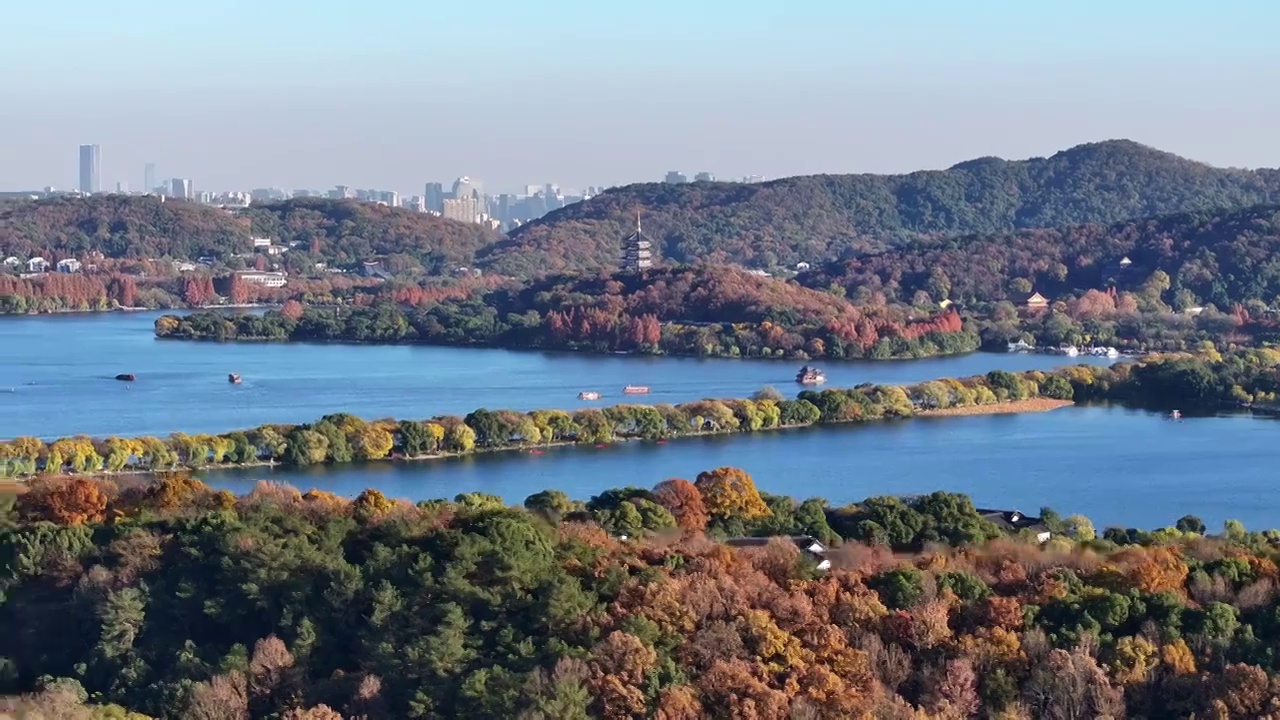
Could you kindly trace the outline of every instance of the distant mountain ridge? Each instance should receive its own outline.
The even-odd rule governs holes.
[[[621,239],[632,229],[636,208],[642,209],[644,229],[664,257],[675,262],[731,262],[764,266],[827,261],[869,249],[914,239],[1093,223],[1109,223],[1170,213],[1237,208],[1280,201],[1280,169],[1245,170],[1217,168],[1128,140],[1111,140],[1077,146],[1048,157],[1013,161],[987,157],[964,161],[944,170],[920,171],[903,175],[820,175],[792,177],[759,184],[717,183],[666,184],[648,183],[613,189],[584,202],[558,210],[511,233],[509,238],[481,251],[479,263],[501,273],[516,275],[615,267]]]

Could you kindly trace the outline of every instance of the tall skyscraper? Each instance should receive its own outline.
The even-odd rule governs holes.
[[[171,180],[171,195],[176,198],[180,198],[189,200],[193,198],[193,188],[191,179],[179,178],[175,178]]]
[[[144,168],[144,184],[143,189],[144,193],[151,193],[155,191],[156,185],[155,163],[147,163]]]
[[[427,211],[439,212],[443,212],[443,202],[445,195],[442,184],[438,182],[430,182],[425,184],[424,193],[424,199]]]
[[[484,194],[481,181],[464,176],[457,179],[453,185],[452,198],[458,200],[470,200],[472,203],[471,207],[477,215],[488,215],[487,198]]]
[[[80,145],[79,150],[79,190],[83,193],[90,194],[100,192],[100,151],[98,145]]]

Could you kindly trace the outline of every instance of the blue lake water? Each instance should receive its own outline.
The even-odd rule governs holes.
[[[879,494],[916,494],[942,489],[970,494],[977,504],[1033,512],[1048,504],[1063,513],[1085,513],[1099,526],[1164,527],[1190,512],[1216,526],[1233,517],[1256,529],[1280,526],[1280,496],[1271,491],[1276,478],[1276,421],[1242,416],[1191,418],[1172,423],[1160,414],[1113,407],[1070,407],[1046,413],[917,419],[896,422],[674,440],[664,444],[634,442],[607,446],[550,448],[540,455],[515,452],[408,463],[388,462],[289,470],[230,470],[205,473],[206,482],[242,493],[261,479],[285,481],[303,489],[316,487],[350,497],[372,486],[391,496],[419,500],[475,491],[496,494],[515,504],[541,489],[557,488],[583,500],[605,488],[627,485],[650,486],[670,477],[694,478],[700,471],[728,464],[748,470],[762,490],[799,497],[823,497],[837,505]]]
[[[220,432],[274,422],[308,422],[332,412],[349,412],[365,417],[425,418],[441,414],[465,414],[480,407],[525,410],[556,407],[568,409],[629,401],[650,403],[681,402],[710,397],[744,397],[769,384],[790,395],[798,391],[794,378],[799,362],[588,355],[418,346],[373,346],[326,344],[215,343],[156,340],[152,326],[159,313],[109,313],[0,318],[0,438],[28,435],[54,437],[75,434],[166,435],[172,432]],[[903,384],[941,377],[968,376],[999,368],[1011,371],[1053,367],[1080,361],[1106,363],[1105,359],[979,353],[958,357],[909,361],[821,363],[831,387],[851,386],[864,382]],[[629,384],[650,386],[651,394],[624,398],[620,389]],[[600,391],[603,400],[594,403],[576,399],[581,390]],[[113,379],[119,372],[136,374],[137,382],[123,383]],[[242,374],[242,385],[228,384],[228,373]]]
[[[969,493],[979,504],[1033,511],[1044,505],[1089,515],[1100,525],[1163,526],[1190,512],[1215,525],[1234,517],[1253,527],[1280,527],[1280,495],[1274,494],[1276,422],[1239,416],[1168,421],[1158,414],[1116,408],[1074,407],[1043,414],[922,419],[893,423],[615,445],[604,448],[554,448],[540,455],[515,452],[418,463],[380,463],[300,470],[231,470],[208,473],[207,480],[241,492],[265,477],[353,496],[369,485],[414,500],[482,490],[515,502],[551,486],[585,499],[605,488],[631,484],[644,486],[723,465],[743,466],[766,491],[844,503],[875,494],[908,494],[942,489]],[[680,402],[706,397],[742,397],[768,384],[794,394],[795,362],[605,356],[408,346],[195,343],[155,340],[151,327],[157,313],[0,317],[0,437],[215,432],[273,422],[304,422],[340,410],[371,418],[463,414],[479,407],[525,409],[591,405],[575,398],[582,389],[602,392],[602,404],[621,401],[624,384],[648,384],[654,391],[639,402]],[[919,361],[821,363],[832,387],[865,382],[904,383],[1004,369],[1013,371],[1106,360],[1033,355],[976,354]],[[111,379],[118,373],[135,373],[138,381],[126,384]],[[231,371],[245,376],[239,387],[225,381]]]

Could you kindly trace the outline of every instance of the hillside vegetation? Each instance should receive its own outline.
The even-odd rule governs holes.
[[[948,299],[965,304],[1014,299],[1031,287],[1054,300],[1064,294],[1077,295],[1095,289],[1143,290],[1157,271],[1165,274],[1160,290],[1180,308],[1211,302],[1221,308],[1252,301],[1270,304],[1280,298],[1280,205],[1263,205],[1240,210],[1183,213],[1106,225],[1092,225],[910,242],[899,247],[830,264],[798,277],[802,283],[815,287],[842,286],[852,293],[883,292],[888,299],[910,301],[916,292],[924,292],[935,302]]]
[[[1280,201],[1280,170],[1222,170],[1123,139],[1078,146],[1046,158],[1016,161],[988,158],[967,161],[945,170],[896,175],[823,175],[788,178],[762,184],[700,183],[682,185],[642,184],[611,190],[582,203],[569,206],[514,231],[509,239],[482,253],[482,260],[497,271],[515,275],[614,266],[621,239],[633,229],[635,209],[642,209],[644,229],[668,261],[739,262],[762,267],[832,260],[855,250],[923,237],[1012,231],[1027,228],[1110,222],[1168,213],[1237,207]]]
[[[282,260],[297,269],[318,261],[347,266],[370,258],[389,258],[395,270],[421,270],[436,274],[457,265],[469,265],[480,247],[495,241],[498,235],[477,225],[465,224],[410,210],[359,202],[305,198],[254,206],[245,210],[226,210],[194,203],[150,197],[106,195],[83,198],[62,197],[36,201],[15,202],[0,206],[0,257],[13,255],[23,259],[43,254],[48,259],[83,256],[96,251],[110,258],[158,258],[193,259],[204,256],[226,260],[234,254],[252,252],[251,237],[267,237],[279,244],[298,243]]]

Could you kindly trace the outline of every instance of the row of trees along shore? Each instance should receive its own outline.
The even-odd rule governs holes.
[[[1251,533],[1232,521],[1215,537],[1192,515],[1160,531],[1110,530],[1100,539],[1086,518],[1041,511],[1054,537],[1046,543],[1002,534],[961,495],[940,492],[908,499],[876,497],[841,508],[760,493],[739,468],[719,468],[649,488],[620,488],[579,503],[552,489],[530,496],[520,508],[477,492],[410,505],[369,489],[353,500],[266,482],[239,498],[175,472],[148,483],[136,478],[45,477],[0,510],[0,624],[0,710],[27,717],[339,720],[343,718],[522,718],[528,720],[754,718],[765,720],[1186,717],[1263,718],[1280,711],[1280,624],[1275,611],[1280,573],[1274,533]],[[828,540],[827,571],[785,539],[736,550],[716,540],[730,534],[771,535],[805,533]]]
[[[494,451],[559,443],[603,443],[633,439],[654,440],[698,434],[722,434],[908,417],[932,411],[1039,398],[1066,401],[1120,401],[1146,407],[1212,408],[1226,404],[1271,406],[1280,387],[1280,352],[1264,349],[1221,354],[1208,345],[1198,355],[1177,355],[1140,363],[1120,363],[1110,367],[1074,366],[1051,372],[1009,373],[1001,370],[970,378],[936,380],[909,386],[865,385],[849,389],[806,390],[791,400],[768,388],[750,399],[703,400],[675,405],[620,405],[598,409],[518,411],[479,409],[463,417],[440,416],[427,420],[367,420],[345,413],[329,415],[313,423],[294,425],[275,424],[215,435],[175,433],[167,437],[70,437],[47,441],[24,436],[0,443],[0,471],[6,476],[139,470],[160,471],[224,464],[277,463],[294,466]]]

